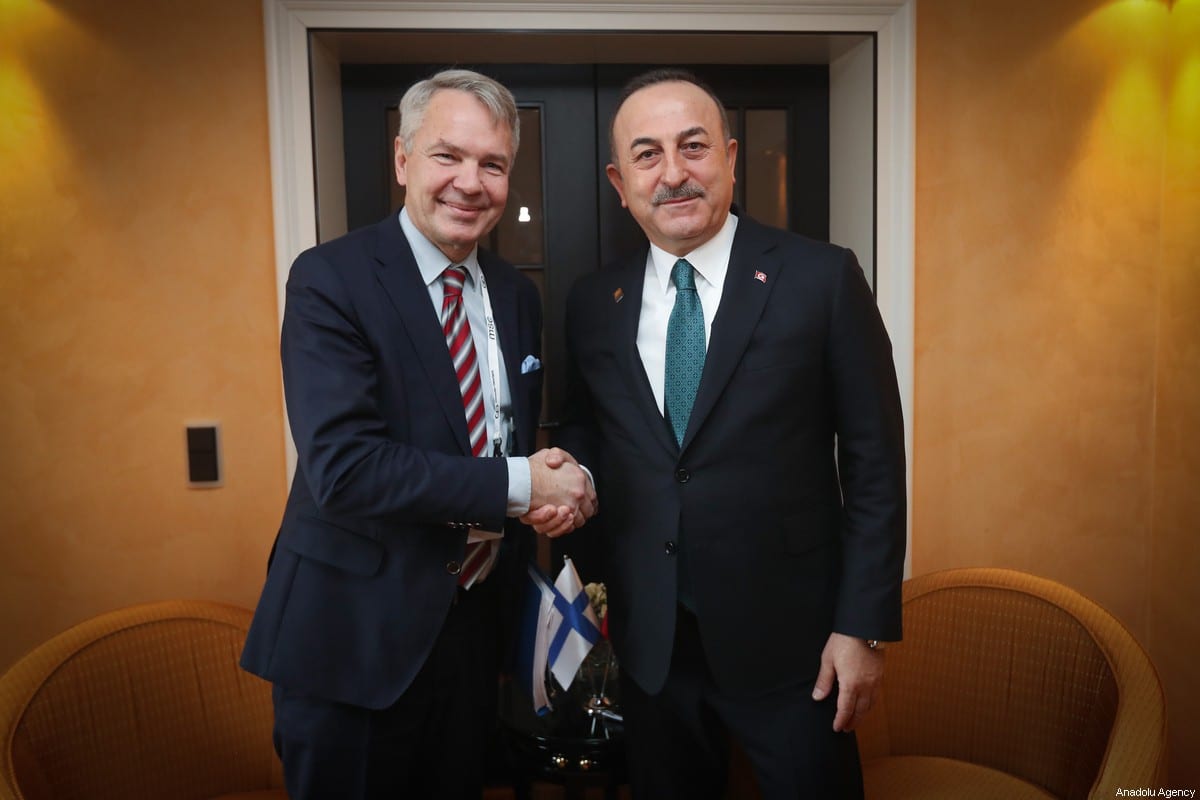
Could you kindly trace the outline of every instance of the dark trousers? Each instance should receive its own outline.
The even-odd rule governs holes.
[[[756,697],[731,696],[715,687],[703,651],[695,617],[681,607],[678,612],[672,660],[667,682],[659,695],[648,695],[623,673],[621,683],[631,786],[635,800],[718,800],[725,797],[731,737],[742,746],[754,770],[763,800],[861,800],[864,792],[856,740],[852,733],[835,733],[832,728],[836,707],[836,692],[821,702],[811,700],[812,680]]]
[[[291,800],[397,800],[401,798],[480,798],[487,752],[496,717],[499,605],[495,581],[488,580],[466,592],[460,591],[428,660],[400,699],[387,709],[373,710],[297,694],[277,685],[273,689],[275,712],[274,743],[283,763],[286,787]]]

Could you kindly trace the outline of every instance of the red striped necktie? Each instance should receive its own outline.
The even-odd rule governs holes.
[[[472,454],[477,457],[486,455],[488,439],[479,363],[462,297],[467,271],[464,266],[450,266],[443,273],[443,301],[441,315],[442,326],[461,392]],[[493,564],[499,549],[499,539],[468,542],[459,578],[459,585],[468,588],[483,577]]]

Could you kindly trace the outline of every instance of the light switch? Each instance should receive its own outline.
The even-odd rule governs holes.
[[[189,423],[186,427],[186,438],[188,469],[188,486],[194,488],[214,488],[222,485],[219,426],[215,423]]]

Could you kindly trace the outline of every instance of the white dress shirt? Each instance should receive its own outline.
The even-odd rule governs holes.
[[[446,267],[461,265],[466,268],[468,276],[463,288],[463,299],[479,366],[488,439],[488,454],[492,455],[495,439],[499,434],[502,454],[511,453],[514,418],[507,372],[502,355],[498,360],[496,379],[497,392],[493,391],[489,359],[486,314],[477,246],[462,262],[452,262],[416,228],[405,209],[399,213],[400,224],[412,250],[422,278],[427,287],[435,312],[440,320],[444,294],[442,275]],[[509,484],[506,516],[517,517],[529,511],[531,495],[531,474],[528,460],[524,457],[507,457]],[[500,422],[498,432],[495,416],[496,392],[499,396]],[[501,353],[499,336],[497,332],[497,352]]]
[[[660,412],[664,411],[666,338],[669,319],[675,303],[676,288],[671,276],[674,265],[679,258],[651,244],[647,260],[637,336],[637,347]],[[710,340],[711,325],[721,302],[738,217],[729,214],[724,225],[712,239],[682,257],[694,267],[696,274],[696,286],[704,317],[706,349]]]

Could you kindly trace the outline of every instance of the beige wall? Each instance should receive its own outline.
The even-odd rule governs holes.
[[[0,416],[0,671],[38,642],[82,619],[126,604],[168,597],[200,597],[252,606],[285,493],[274,279],[263,33],[260,4],[243,0],[190,3],[9,0],[0,6]],[[217,418],[223,425],[225,486],[204,492],[185,488],[184,422],[196,418]]]
[[[917,21],[916,352],[913,572],[965,565],[1007,566],[1046,575],[1077,588],[1114,612],[1146,644],[1166,683],[1172,732],[1172,771],[1176,784],[1200,786],[1199,692],[1192,674],[1199,648],[1200,504],[1193,484],[1200,473],[1200,118],[1200,2],[999,1],[919,0]]]
[[[1176,783],[1198,786],[1200,695],[1189,679],[1197,653],[1200,495],[1191,485],[1200,471],[1200,152],[1200,1],[919,0],[917,24],[917,333],[913,563],[916,573],[967,564],[1013,566],[1062,580],[1110,607],[1148,646],[1168,686]],[[0,5],[0,520],[0,670],[48,636],[83,618],[128,603],[170,596],[208,597],[252,606],[284,495],[261,7],[246,0],[193,3],[8,0]],[[226,485],[214,491],[188,491],[184,485],[183,423],[197,417],[220,419],[224,426]]]
[[[1168,35],[1171,47],[1170,80],[1163,86],[1166,115],[1161,252],[1162,258],[1157,297],[1156,420],[1153,514],[1149,549],[1152,569],[1149,584],[1150,619],[1146,638],[1168,690],[1170,721],[1174,728],[1172,776],[1180,783],[1200,789],[1200,690],[1196,676],[1200,637],[1200,471],[1200,0],[1177,3]]]

